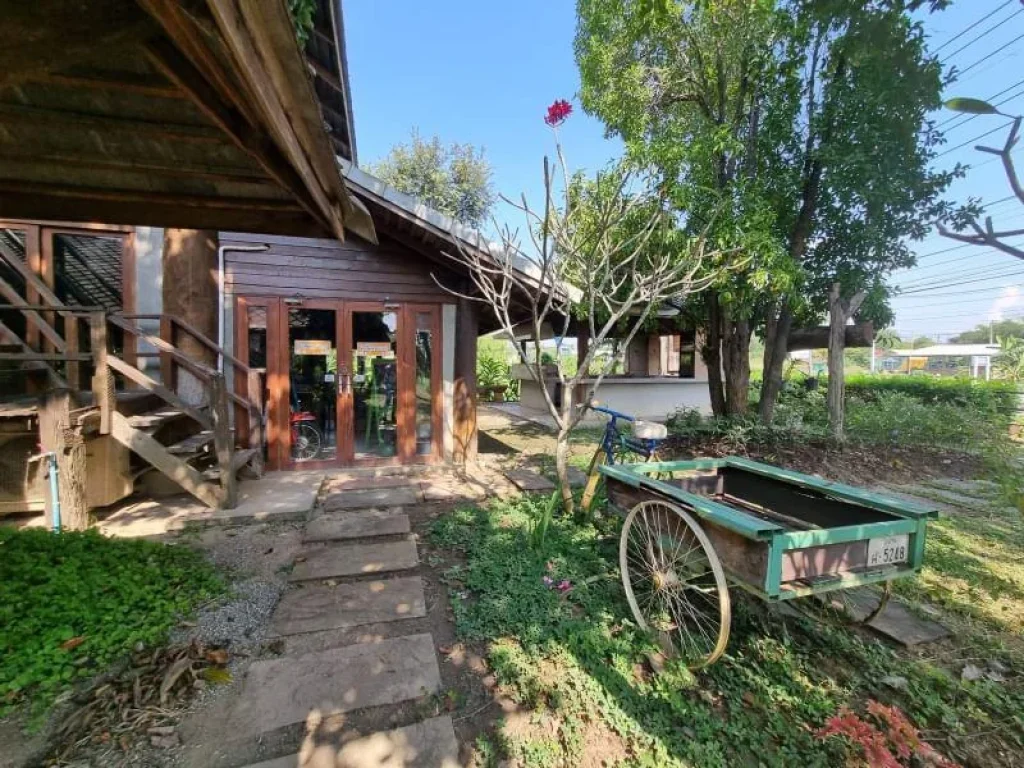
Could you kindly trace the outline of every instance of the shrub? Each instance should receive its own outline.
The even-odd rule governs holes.
[[[140,643],[147,646],[163,642],[174,623],[201,601],[219,593],[224,587],[211,566],[192,550],[142,541],[108,539],[94,531],[56,534],[40,529],[22,530],[0,529],[0,717],[25,701],[33,705],[36,714],[77,682],[92,677]]]
[[[847,378],[846,389],[848,398],[870,401],[882,394],[896,392],[904,394],[925,405],[942,404],[964,407],[1005,420],[1007,425],[1016,410],[1018,401],[1018,388],[1014,382],[999,380],[988,381],[964,378],[943,378],[923,376],[870,375],[856,375]]]

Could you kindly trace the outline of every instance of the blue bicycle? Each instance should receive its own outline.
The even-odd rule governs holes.
[[[597,468],[602,464],[640,463],[658,461],[657,451],[667,436],[667,429],[664,425],[653,422],[639,420],[634,417],[593,403],[589,409],[609,416],[602,439],[589,465],[588,477],[581,502],[583,510],[589,510],[597,491],[602,475]],[[630,430],[625,433],[619,424],[621,420],[632,425]]]

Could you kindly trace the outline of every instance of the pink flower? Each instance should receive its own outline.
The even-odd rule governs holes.
[[[552,127],[560,126],[571,114],[573,110],[572,104],[562,98],[554,101],[548,108],[544,120],[546,124]]]
[[[572,586],[569,580],[562,580],[557,586],[558,591],[565,593],[571,590]]]

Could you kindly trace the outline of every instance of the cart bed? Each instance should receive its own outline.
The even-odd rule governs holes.
[[[923,557],[927,520],[938,516],[935,509],[745,459],[731,458],[600,467],[606,478],[610,504],[624,512],[641,501],[657,497],[680,505],[700,520],[731,580],[772,601],[914,575],[920,570]]]

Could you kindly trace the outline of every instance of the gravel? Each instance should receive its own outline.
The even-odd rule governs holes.
[[[181,627],[172,634],[172,643],[186,643],[197,638],[202,644],[225,648],[233,654],[252,654],[264,638],[271,614],[285,586],[280,581],[255,577],[233,584],[231,595],[227,601],[201,610],[194,621],[195,626]]]

